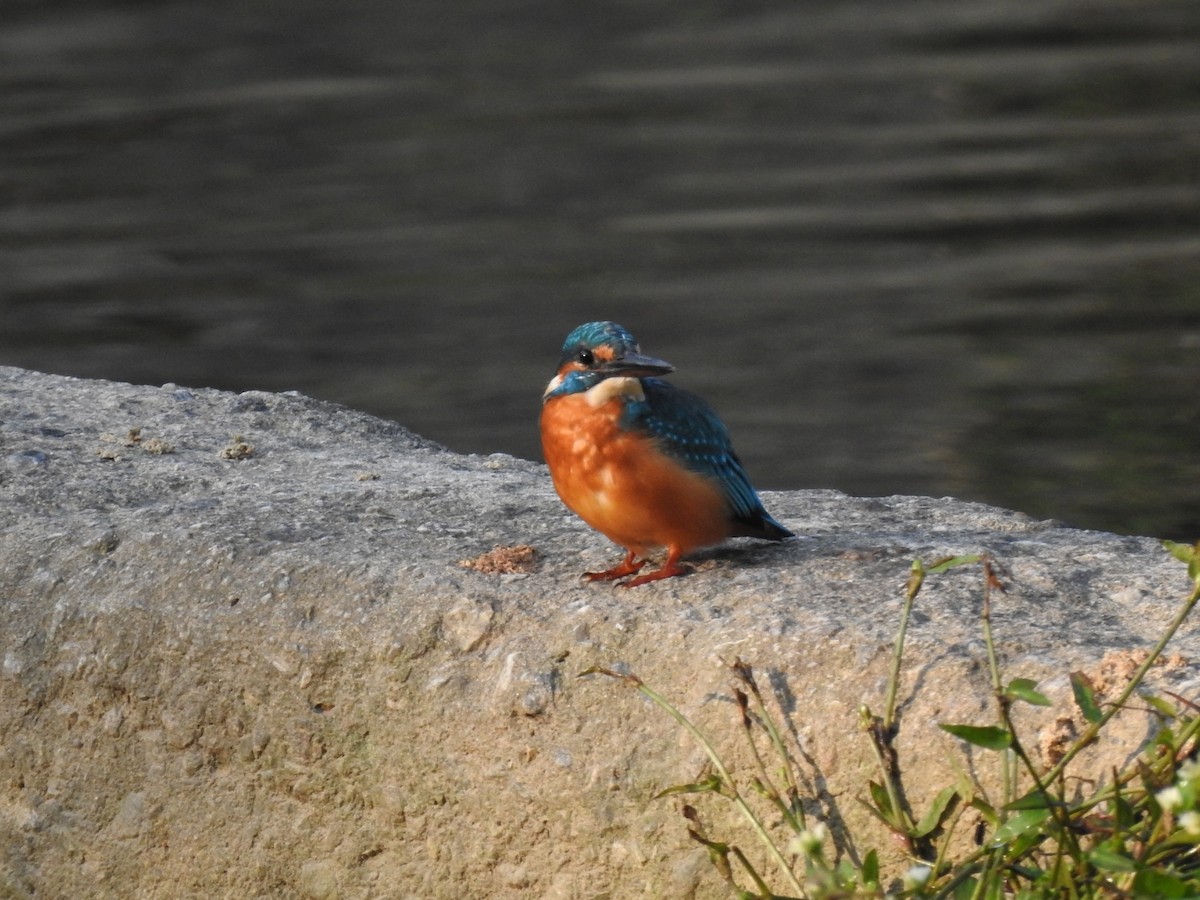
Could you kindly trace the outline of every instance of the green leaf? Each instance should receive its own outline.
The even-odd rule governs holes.
[[[1194,848],[1200,841],[1198,837],[1190,834],[1182,829],[1177,829],[1158,843],[1156,847],[1163,848],[1167,847],[1186,846]],[[1200,897],[1200,890],[1196,893]]]
[[[1187,564],[1188,575],[1195,582],[1200,583],[1200,541],[1193,545],[1179,544],[1165,539],[1162,544],[1176,559]]]
[[[879,881],[879,864],[877,851],[873,849],[868,852],[863,861],[861,873],[862,883],[862,887],[870,889],[878,885]]]
[[[985,819],[988,823],[994,827],[998,827],[1000,823],[999,816],[994,807],[981,797],[976,796],[969,802],[968,806],[978,811]]]
[[[1138,816],[1132,804],[1123,796],[1117,796],[1111,804],[1117,823],[1119,829],[1131,829],[1136,821]]]
[[[843,856],[838,862],[834,870],[837,885],[844,887],[853,887],[859,885],[859,874],[848,856]]]
[[[1036,789],[1008,804],[1004,805],[1003,809],[1013,811],[1039,809],[1047,809],[1064,805],[1061,801],[1040,790]]]
[[[877,810],[884,818],[890,822],[894,815],[890,799],[885,789],[872,779],[869,783],[869,789],[872,800]]]
[[[941,790],[935,798],[930,808],[916,825],[913,833],[913,837],[925,837],[937,828],[951,803],[958,797],[957,788],[950,786]]]
[[[1096,702],[1094,691],[1088,678],[1081,672],[1071,672],[1070,679],[1075,701],[1081,713],[1086,721],[1093,724],[1099,721],[1102,717],[1102,713]]]
[[[1162,544],[1174,558],[1185,563],[1191,563],[1195,555],[1196,549],[1194,545],[1180,544],[1170,540],[1163,540]]]
[[[1035,848],[1036,848],[1048,838],[1046,824],[1039,828],[1031,828],[1024,833],[1003,843],[1006,854],[1011,860],[1027,859]]]
[[[1197,893],[1195,882],[1187,880],[1160,868],[1144,868],[1134,877],[1132,889],[1136,896],[1169,898],[1174,897],[1195,897]]]
[[[1050,809],[1032,809],[1019,812],[1010,818],[996,830],[991,841],[991,846],[1000,846],[1034,829],[1050,816]]]
[[[653,799],[660,799],[664,797],[680,794],[721,792],[721,778],[714,774],[699,782],[677,785],[666,788],[654,795]]]
[[[1169,701],[1162,697],[1155,695],[1147,695],[1142,698],[1147,702],[1156,710],[1166,718],[1171,719],[1179,718],[1179,711],[1177,707]]]
[[[1036,690],[1037,682],[1027,678],[1016,678],[1011,681],[1005,691],[1006,695],[1012,698],[1019,699],[1036,706],[1052,706],[1051,701],[1044,695]]]
[[[958,724],[940,724],[943,730],[971,744],[994,750],[1008,749],[1012,745],[1013,737],[1009,731],[996,726],[977,726]]]
[[[1098,846],[1087,854],[1090,862],[1099,869],[1116,872],[1131,872],[1137,870],[1137,863],[1125,853],[1105,846]]]
[[[1037,883],[1048,875],[1045,869],[1026,863],[1020,864],[1014,863],[1009,868],[1009,872],[1031,883]],[[1030,887],[1021,888],[1014,894],[1003,894],[1002,896],[1013,897],[1017,900],[1040,900],[1046,896],[1044,893],[1036,893],[1034,889]]]

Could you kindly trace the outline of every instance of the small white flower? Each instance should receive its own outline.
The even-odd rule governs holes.
[[[907,890],[915,889],[925,884],[931,873],[931,867],[924,865],[917,865],[912,867],[904,874],[903,879],[904,888]]]
[[[1195,837],[1200,837],[1200,812],[1193,810],[1189,810],[1182,813],[1178,816],[1178,825],[1189,835]]]
[[[1158,803],[1165,811],[1170,811],[1178,808],[1183,805],[1183,798],[1181,790],[1177,787],[1171,786],[1160,791],[1155,795]]]
[[[809,857],[819,854],[822,845],[828,833],[827,827],[822,823],[818,823],[810,829],[805,829],[789,842],[788,850],[792,853]]]
[[[1200,782],[1200,761],[1189,759],[1179,766],[1177,773],[1177,781],[1181,783],[1192,784]]]

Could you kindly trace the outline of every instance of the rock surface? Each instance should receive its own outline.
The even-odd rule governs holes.
[[[1187,593],[1186,573],[1153,540],[1084,532],[981,505],[923,498],[858,499],[825,490],[764,495],[767,507],[802,539],[780,546],[738,541],[695,557],[696,574],[627,591],[577,578],[620,555],[558,504],[543,466],[503,456],[460,457],[387,422],[302,396],[134,386],[0,369],[0,774],[0,895],[122,897],[714,897],[727,895],[684,830],[677,800],[652,798],[664,786],[696,779],[703,754],[673,721],[619,681],[578,674],[594,664],[639,674],[706,729],[737,766],[741,754],[725,661],[739,657],[756,667],[788,727],[814,815],[858,827],[872,756],[857,724],[860,704],[881,708],[894,633],[911,560],[990,552],[1005,572],[1009,591],[996,597],[993,618],[1008,674],[1037,678],[1056,708],[1027,717],[1031,732],[1045,736],[1070,711],[1069,671],[1101,672],[1155,641]],[[966,752],[937,722],[992,722],[979,621],[982,579],[977,566],[934,577],[918,600],[902,674],[900,758],[918,812],[952,776],[944,758]],[[1147,736],[1146,718],[1131,711],[1079,767],[1124,757]],[[1199,633],[1189,622],[1172,647],[1180,656],[1157,676],[1177,692],[1195,688]],[[467,569],[460,562],[521,544],[535,547],[533,565],[516,550]],[[988,760],[970,757],[984,782]],[[699,804],[719,824],[720,806]]]

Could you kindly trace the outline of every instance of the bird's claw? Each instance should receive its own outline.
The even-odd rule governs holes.
[[[633,553],[629,552],[620,564],[601,572],[585,572],[584,577],[590,581],[609,581],[618,580],[627,576],[637,574],[646,564],[646,560],[637,560]]]

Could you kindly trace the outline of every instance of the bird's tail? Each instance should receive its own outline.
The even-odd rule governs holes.
[[[783,541],[796,535],[763,510],[759,515],[736,520],[734,535],[750,537],[774,541]]]

